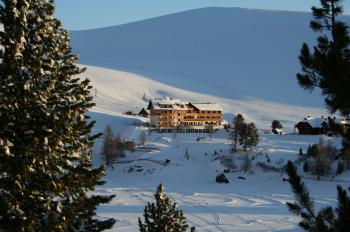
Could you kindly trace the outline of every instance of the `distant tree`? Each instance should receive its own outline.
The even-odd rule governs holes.
[[[105,130],[103,138],[102,150],[101,151],[102,158],[106,163],[107,166],[112,162],[116,155],[117,151],[116,144],[117,144],[112,130],[110,126],[108,125]]]
[[[319,142],[316,146],[317,148],[317,152],[315,155],[314,160],[315,158],[315,163],[313,168],[313,172],[316,176],[317,174],[317,179],[320,180],[320,177],[323,176],[327,175],[328,172],[330,167],[331,159],[329,156],[328,151],[328,149],[324,142],[323,138],[321,137]]]
[[[176,203],[172,203],[170,199],[166,195],[164,192],[163,186],[161,183],[157,188],[157,190],[154,196],[157,202],[153,203],[148,203],[144,210],[144,223],[139,217],[138,223],[140,232],[186,232],[189,226],[188,225],[185,217],[182,211],[177,209]],[[191,227],[191,232],[195,231],[195,227]]]
[[[250,123],[247,128],[248,129],[247,138],[247,146],[251,149],[253,147],[257,146],[259,142],[259,133],[254,123]]]
[[[283,127],[280,121],[276,120],[274,120],[273,119],[272,124],[271,126],[272,130],[279,129],[283,129]]]
[[[235,119],[234,121],[233,136],[232,134],[233,142],[233,146],[232,150],[234,153],[237,152],[237,148],[239,137],[240,134],[242,129],[243,129],[244,121],[245,120],[242,114],[238,114]]]
[[[299,151],[299,155],[302,156],[303,156],[303,151],[301,147],[300,147]]]
[[[239,136],[239,140],[238,140],[240,145],[241,145],[244,151],[248,150],[247,149],[248,135],[248,124],[244,123],[240,126],[240,130],[238,132]]]
[[[289,182],[291,186],[296,198],[296,202],[292,203],[287,203],[287,206],[291,212],[301,217],[303,219],[299,224],[300,227],[306,231],[311,232],[346,232],[350,231],[350,198],[347,194],[347,191],[340,186],[337,187],[338,193],[338,205],[336,209],[334,209],[331,207],[327,207],[322,209],[318,212],[315,211],[314,204],[310,196],[310,193],[298,174],[296,168],[290,160],[287,165],[287,171],[289,178]]]
[[[258,144],[259,140],[259,134],[257,129],[254,123],[250,123],[250,124],[243,123],[239,132],[239,142],[241,146],[242,146],[244,151],[247,151],[247,148],[251,148],[250,149]]]
[[[317,40],[317,45],[310,49],[306,43],[303,44],[299,58],[302,68],[302,72],[296,75],[300,86],[306,90],[312,91],[316,88],[320,89],[325,97],[325,101],[329,111],[333,113],[338,111],[344,116],[350,115],[350,92],[348,86],[350,86],[350,39],[348,25],[338,19],[343,12],[342,0],[320,0],[321,6],[312,8],[314,18],[311,22],[310,27],[316,32],[321,33]],[[350,129],[343,133],[343,158],[350,161]]]
[[[310,144],[308,145],[307,154],[308,156],[312,156],[312,149]]]

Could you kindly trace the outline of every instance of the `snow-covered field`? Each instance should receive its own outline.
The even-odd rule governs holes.
[[[198,231],[300,231],[297,225],[299,219],[287,211],[285,203],[293,200],[293,195],[287,182],[283,182],[283,176],[278,172],[265,172],[254,165],[258,162],[267,162],[266,153],[271,161],[271,165],[281,167],[289,160],[295,160],[299,158],[298,152],[301,146],[305,152],[309,144],[318,142],[320,136],[276,135],[261,135],[260,144],[252,155],[257,157],[253,163],[253,173],[246,174],[238,170],[243,159],[239,155],[235,155],[234,162],[237,168],[234,172],[227,175],[231,183],[227,184],[219,184],[215,182],[216,175],[223,172],[226,167],[220,162],[220,157],[234,157],[229,151],[230,145],[229,134],[223,130],[214,134],[211,139],[205,134],[159,134],[146,132],[147,138],[147,146],[160,149],[152,153],[139,152],[129,153],[121,161],[131,161],[131,163],[123,163],[115,164],[113,169],[109,169],[105,179],[107,183],[102,187],[97,189],[95,193],[104,194],[116,194],[116,198],[109,204],[99,207],[99,217],[114,217],[117,221],[112,231],[138,231],[137,221],[138,217],[142,217],[143,209],[148,201],[153,201],[153,194],[158,184],[163,182],[167,193],[179,206],[184,211],[189,223],[196,226]],[[90,77],[95,88],[97,88],[96,106],[90,114],[97,122],[94,132],[102,132],[108,124],[124,138],[134,139],[138,143],[141,130],[146,129],[140,126],[147,119],[121,114],[126,110],[135,107],[144,107],[148,104],[141,99],[144,92],[151,96],[158,96],[160,90],[167,94],[174,95],[187,99],[208,99],[208,101],[222,101],[227,115],[232,113],[243,112],[247,115],[248,120],[259,120],[257,124],[265,128],[269,127],[272,117],[285,118],[290,120],[290,124],[303,114],[303,110],[312,111],[312,109],[303,108],[298,115],[297,107],[276,104],[275,113],[271,115],[267,112],[275,109],[269,103],[259,102],[252,103],[219,98],[186,91],[152,81],[146,78],[128,73],[91,67],[85,75]],[[325,178],[318,182],[313,176],[305,175],[305,179],[318,206],[335,205],[336,201],[336,185],[341,184],[345,186],[349,186],[349,174],[331,180],[332,176]],[[101,164],[99,153],[101,145],[101,139],[95,144],[94,159],[95,164]],[[171,160],[170,165],[165,166],[152,161],[163,162],[167,159]],[[334,144],[340,146],[340,138],[333,138]],[[188,161],[185,157],[185,149],[189,150],[190,157]],[[248,180],[240,180],[237,176],[245,176]],[[197,136],[206,137],[198,143]],[[134,171],[129,172],[131,166]]]
[[[72,48],[80,54],[82,64],[90,65],[82,76],[91,79],[94,91],[96,105],[89,114],[98,122],[93,132],[103,132],[108,124],[123,138],[133,139],[138,142],[141,130],[146,129],[141,126],[147,119],[123,115],[128,110],[137,111],[148,105],[148,100],[157,97],[169,96],[192,102],[211,102],[220,104],[224,111],[224,119],[231,122],[234,114],[242,113],[247,121],[255,122],[260,130],[269,130],[272,119],[281,121],[287,133],[292,132],[294,125],[308,115],[315,116],[327,115],[322,105],[322,99],[318,93],[310,95],[298,87],[295,76],[300,67],[297,58],[302,42],[314,42],[316,36],[308,27],[311,14],[292,12],[250,10],[235,8],[205,8],[119,26],[85,31],[72,32]],[[198,232],[257,231],[301,231],[298,227],[298,218],[289,213],[285,203],[295,200],[282,172],[265,172],[255,165],[260,162],[280,168],[289,160],[297,160],[300,146],[305,152],[309,144],[318,142],[319,136],[284,135],[280,136],[261,134],[260,144],[251,155],[254,159],[251,173],[241,172],[242,155],[229,153],[230,146],[229,133],[220,130],[210,139],[207,134],[159,134],[146,132],[147,146],[157,148],[151,153],[138,151],[130,153],[112,168],[109,168],[105,179],[107,184],[95,191],[100,194],[116,194],[116,198],[109,204],[101,206],[98,211],[100,217],[114,217],[117,221],[112,231],[132,232],[138,230],[137,221],[148,201],[153,201],[153,194],[159,182],[164,184],[166,192],[184,211],[190,225],[195,225]],[[347,188],[350,184],[349,172],[333,179],[333,174],[319,181],[301,171],[318,207],[336,204],[336,185],[340,184]],[[219,184],[215,182],[215,176],[229,167],[233,170],[228,176],[230,184]],[[99,155],[101,144],[101,139],[94,146],[94,162],[97,166],[102,163]],[[340,138],[333,138],[333,143],[340,147]],[[171,160],[169,165],[161,165],[167,159]],[[190,154],[189,160],[185,156],[185,149]],[[206,137],[198,143],[197,136]],[[350,22],[350,17],[344,17],[346,22]],[[243,175],[247,180],[238,179]]]
[[[218,173],[222,173],[225,168],[221,163],[219,157],[230,157],[234,156],[229,152],[230,145],[229,136],[225,131],[219,131],[210,139],[207,134],[159,134],[155,133],[147,134],[147,146],[159,148],[159,152],[147,153],[141,152],[127,153],[127,156],[119,161],[135,161],[130,163],[119,163],[114,165],[114,169],[109,168],[106,178],[107,184],[95,191],[100,194],[116,194],[116,198],[109,204],[99,208],[99,216],[116,218],[117,222],[112,231],[138,231],[137,219],[142,216],[144,206],[150,201],[154,201],[153,194],[158,184],[163,182],[167,193],[179,206],[184,211],[189,223],[196,226],[197,231],[300,231],[297,225],[299,219],[287,211],[285,203],[294,199],[287,182],[283,182],[283,175],[278,172],[264,172],[253,164],[252,173],[246,174],[239,170],[241,159],[239,154],[233,159],[238,169],[234,172],[227,174],[230,184],[219,184],[215,182],[215,178]],[[257,149],[263,155],[258,155],[253,163],[267,161],[266,154],[270,157],[272,165],[279,167],[289,160],[295,160],[299,157],[298,151],[301,146],[305,151],[309,143],[315,143],[319,140],[319,136],[308,136],[286,135],[282,136],[270,135],[262,135],[260,144]],[[318,182],[314,178],[305,174],[305,179],[318,206],[336,205],[336,184],[350,185],[348,176],[340,176],[331,181],[329,176]],[[164,166],[151,161],[163,162],[167,159],[171,160],[170,165]],[[188,161],[185,156],[185,149],[189,150],[190,157]],[[207,137],[198,142],[196,136]],[[245,176],[247,180],[240,180],[237,176]],[[339,138],[334,138],[334,143],[339,144]],[[133,125],[133,119],[129,120],[128,125]],[[138,133],[134,133],[136,141],[138,141]],[[135,127],[136,132],[142,128]],[[135,168],[130,173],[130,167]],[[147,159],[142,161],[136,161],[139,159]]]
[[[129,110],[139,111],[142,107],[147,107],[148,101],[144,101],[143,97],[144,93],[148,99],[152,99],[167,96],[183,99],[184,101],[199,102],[208,102],[217,103],[223,107],[224,111],[224,118],[230,122],[232,122],[234,114],[242,113],[248,121],[254,121],[260,129],[269,129],[271,125],[272,120],[276,119],[281,121],[287,131],[292,132],[294,125],[301,120],[307,115],[315,116],[328,115],[324,109],[315,107],[305,107],[253,98],[239,99],[234,99],[227,97],[219,97],[212,95],[203,94],[178,88],[152,80],[150,78],[126,72],[103,68],[90,66],[86,66],[87,70],[83,75],[91,80],[94,87],[97,91],[97,97],[94,99],[97,105],[92,112],[102,113],[110,115],[118,115]],[[220,88],[216,91],[220,92]]]

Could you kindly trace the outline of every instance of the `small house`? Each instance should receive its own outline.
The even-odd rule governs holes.
[[[295,127],[297,130],[299,134],[309,135],[313,135],[326,134],[329,130],[329,125],[328,118],[323,117],[319,118],[313,118],[309,116],[296,124]]]
[[[283,128],[274,128],[272,131],[272,133],[278,135],[282,135],[283,133]]]
[[[138,116],[148,118],[149,116],[149,111],[144,108],[142,108],[140,112],[139,111]]]

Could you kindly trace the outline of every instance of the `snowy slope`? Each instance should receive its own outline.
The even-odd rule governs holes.
[[[130,161],[130,163],[119,163],[110,168],[106,177],[106,185],[97,189],[95,193],[104,194],[116,194],[116,198],[110,204],[99,207],[99,217],[114,217],[117,221],[112,231],[127,232],[138,232],[137,218],[142,216],[144,207],[147,203],[154,201],[153,194],[157,185],[163,183],[169,196],[184,212],[189,224],[196,226],[197,231],[204,232],[269,232],[274,231],[291,232],[302,231],[297,224],[299,219],[288,211],[285,203],[294,201],[293,194],[287,182],[283,181],[283,176],[278,172],[264,172],[254,165],[252,174],[245,174],[239,170],[241,158],[241,154],[232,155],[229,151],[230,147],[229,136],[224,130],[214,134],[213,138],[209,139],[206,134],[200,135],[206,138],[197,143],[195,134],[179,134],[175,137],[171,134],[147,134],[147,146],[156,147],[161,151],[154,153],[147,153],[139,152],[127,153],[127,157],[118,161],[123,162]],[[262,135],[258,150],[264,155],[256,155],[254,162],[266,162],[265,154],[269,155],[272,164],[281,167],[289,160],[294,160],[300,157],[298,154],[299,146],[306,150],[309,143],[316,143],[320,136],[304,136],[288,135],[284,136]],[[349,185],[349,175],[336,176],[336,180],[331,180],[331,176],[322,178],[322,181],[316,181],[314,177],[301,172],[311,190],[311,194],[316,203],[316,207],[335,206],[336,202],[336,185],[340,184],[345,187]],[[215,183],[215,177],[218,173],[222,173],[225,167],[219,162],[218,157],[234,157],[234,162],[238,168],[235,172],[227,174],[231,184],[221,184]],[[163,162],[167,159],[171,160],[170,165],[162,166],[149,160]],[[184,148],[188,148],[190,157],[188,161],[184,155]],[[248,180],[239,180],[238,176],[245,176]],[[334,138],[336,145],[340,142],[339,138]],[[149,159],[141,161],[137,159]]]
[[[224,118],[231,122],[233,118],[233,114],[241,113],[250,121],[255,121],[260,129],[269,129],[272,120],[279,119],[288,131],[292,131],[293,126],[306,115],[310,115],[317,116],[326,114],[325,110],[318,108],[302,107],[279,103],[275,103],[254,98],[246,99],[232,99],[211,95],[207,95],[170,86],[139,75],[103,68],[88,66],[87,72],[81,75],[92,80],[92,84],[97,91],[97,97],[95,98],[96,106],[93,110],[93,112],[115,116],[120,116],[120,114],[129,110],[138,110],[143,107],[147,107],[148,102],[143,100],[143,96],[145,93],[148,99],[153,99],[156,97],[169,96],[179,98],[187,101],[198,102],[212,102],[220,104],[224,110]]]
[[[252,98],[303,106],[323,107],[323,103],[318,94],[310,95],[299,87],[296,81],[295,74],[299,71],[298,56],[303,41],[314,43],[316,36],[308,27],[311,15],[306,13],[240,9],[241,8],[204,8],[165,16],[119,26],[83,31],[71,32],[73,49],[81,55],[80,63],[84,64],[128,71],[145,76],[153,80],[186,90],[198,92],[219,97],[239,99]],[[345,21],[350,22],[350,18],[346,16]]]

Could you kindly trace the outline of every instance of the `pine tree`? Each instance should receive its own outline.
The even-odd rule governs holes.
[[[259,141],[259,134],[257,129],[254,123],[250,123],[248,126],[247,141],[247,146],[251,148],[257,146]]]
[[[320,0],[321,7],[312,7],[314,19],[311,21],[310,26],[314,31],[321,34],[317,40],[317,45],[311,50],[307,44],[303,44],[299,58],[302,68],[302,72],[296,75],[300,86],[306,90],[312,91],[316,88],[320,89],[325,97],[326,104],[330,112],[334,113],[338,111],[344,116],[350,115],[350,91],[348,91],[350,84],[350,39],[348,25],[339,20],[339,16],[343,13],[342,0]],[[348,130],[343,136],[343,158],[350,159],[350,131]]]
[[[154,196],[157,202],[153,203],[148,203],[144,210],[144,221],[143,223],[139,217],[139,228],[140,232],[186,232],[189,226],[186,222],[186,219],[182,211],[177,209],[176,203],[172,203],[170,199],[164,194],[163,186],[161,183],[157,188],[157,190]],[[193,226],[190,231],[196,231]]]
[[[92,148],[95,140],[99,135],[90,135],[94,122],[85,114],[93,105],[90,93],[91,87],[88,80],[81,80],[75,76],[83,72],[76,64],[78,56],[71,53],[68,32],[62,29],[60,22],[53,17],[55,8],[53,0],[2,0],[0,6],[0,22],[5,29],[0,35],[0,150],[0,226],[2,231],[99,231],[113,227],[114,219],[102,221],[96,217],[96,207],[100,204],[109,202],[114,196],[91,196],[86,193],[93,191],[96,185],[104,184],[100,179],[104,175],[105,166],[94,170],[91,162]]]
[[[290,160],[287,165],[287,171],[289,178],[289,182],[291,186],[296,198],[296,202],[292,203],[286,203],[289,210],[303,219],[298,225],[306,231],[313,232],[345,232],[350,231],[350,221],[348,220],[350,217],[350,196],[348,196],[346,191],[340,186],[337,187],[338,193],[338,205],[336,209],[334,209],[331,207],[327,207],[322,209],[317,213],[314,208],[314,203],[311,198],[308,190],[298,174],[296,168]]]
[[[273,120],[272,123],[271,127],[273,132],[275,130],[278,129],[283,129],[283,127],[280,121],[276,120]]]
[[[232,138],[233,136],[233,146],[232,150],[234,153],[237,152],[237,146],[239,138],[240,130],[241,132],[244,123],[244,119],[243,115],[239,114],[238,114],[235,119],[234,122],[234,128]]]
[[[246,151],[247,149],[248,133],[248,124],[244,123],[241,126],[239,132],[238,130],[239,140],[239,144],[243,147],[243,151]]]
[[[301,147],[300,147],[299,151],[299,155],[302,156],[303,156],[303,151]]]

